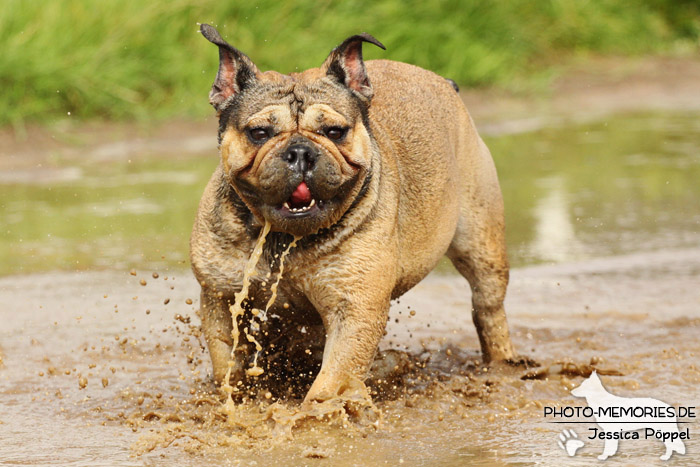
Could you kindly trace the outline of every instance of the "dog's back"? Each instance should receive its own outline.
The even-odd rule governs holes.
[[[400,183],[399,222],[400,251],[410,254],[400,258],[400,266],[407,274],[399,288],[409,288],[431,270],[447,250],[455,237],[459,223],[464,228],[481,228],[482,217],[488,217],[495,223],[493,228],[487,227],[488,235],[497,246],[480,244],[480,248],[501,252],[503,224],[503,205],[494,165],[489,152],[480,137],[460,97],[448,80],[430,71],[408,64],[385,60],[367,61],[367,67],[374,92],[370,113],[374,132],[383,157],[383,170],[398,170]],[[437,248],[415,248],[428,243],[441,246]],[[505,252],[495,263],[505,264]],[[395,161],[387,158],[388,153],[396,155]]]

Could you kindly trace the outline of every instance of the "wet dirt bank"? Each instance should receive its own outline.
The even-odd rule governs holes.
[[[382,382],[370,380],[377,407],[384,413],[379,429],[359,427],[339,416],[323,422],[307,419],[293,428],[291,441],[283,437],[285,418],[260,423],[275,401],[258,395],[245,404],[241,426],[231,428],[218,413],[219,399],[211,381],[208,357],[197,331],[197,285],[188,271],[155,271],[52,273],[0,278],[0,341],[2,360],[0,374],[0,464],[125,465],[273,465],[439,465],[568,465],[595,465],[604,441],[587,439],[590,423],[571,425],[587,443],[572,460],[555,444],[562,427],[543,417],[543,406],[586,406],[567,392],[595,367],[609,390],[619,395],[658,398],[669,404],[700,407],[700,341],[696,338],[700,329],[700,249],[687,249],[645,253],[514,270],[506,306],[517,351],[538,363],[538,367],[485,368],[479,362],[477,338],[470,320],[468,286],[460,276],[433,274],[393,305],[388,332],[382,344],[384,360],[392,360]],[[664,451],[660,441],[622,441],[614,465],[653,464]],[[671,465],[696,465],[700,451],[698,424],[688,423],[691,435],[685,456],[674,455]],[[293,396],[277,403],[289,411],[301,400]]]

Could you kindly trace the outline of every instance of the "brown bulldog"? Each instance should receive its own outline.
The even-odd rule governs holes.
[[[472,312],[485,362],[510,359],[514,356],[503,305],[509,274],[504,238],[503,204],[494,164],[453,84],[444,78],[415,66],[387,60],[362,61],[362,42],[384,46],[369,34],[354,35],[335,48],[320,67],[287,76],[273,71],[260,72],[247,56],[224,41],[214,27],[201,25],[201,34],[219,48],[220,67],[209,97],[218,114],[221,163],[209,181],[199,207],[191,239],[191,264],[201,286],[202,328],[212,360],[215,380],[222,383],[231,365],[233,384],[244,378],[255,348],[249,344],[259,338],[264,356],[281,350],[276,339],[293,329],[312,329],[314,323],[325,332],[306,335],[306,345],[324,344],[321,368],[305,398],[306,402],[331,399],[365,378],[384,332],[391,300],[401,296],[429,273],[445,253],[472,287]],[[235,328],[243,330],[249,341],[235,350],[232,363],[232,307],[234,296],[243,286],[244,269],[265,224],[271,227],[245,301],[239,305],[252,312],[238,317]],[[260,313],[270,299],[270,287],[288,249],[276,300],[266,313]]]

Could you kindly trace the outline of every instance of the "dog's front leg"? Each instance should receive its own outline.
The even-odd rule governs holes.
[[[232,320],[229,308],[228,301],[220,297],[208,289],[203,288],[201,294],[201,309],[202,331],[206,340],[212,362],[214,378],[218,385],[223,381],[228,369],[228,363],[231,357],[231,351],[233,342],[231,334],[232,328]]]
[[[617,451],[618,445],[618,439],[605,439],[604,445],[604,449],[602,454],[598,456],[598,460],[605,460],[609,457],[614,455]]]
[[[390,302],[390,291],[382,290],[382,281],[372,281],[370,274],[354,276],[355,281],[349,280],[345,283],[337,281],[337,277],[320,289],[315,290],[315,305],[323,321],[326,333],[326,339],[321,369],[305,398],[305,403],[313,401],[324,401],[342,394],[345,390],[355,387],[366,378],[385,328]]]
[[[324,401],[340,395],[346,390],[356,386],[358,382],[363,382],[373,361],[377,348],[385,327],[389,304],[388,300],[384,303],[378,303],[364,307],[348,304],[342,304],[348,308],[333,310],[324,320],[326,331],[326,339],[321,369],[305,398],[305,402],[316,401]]]

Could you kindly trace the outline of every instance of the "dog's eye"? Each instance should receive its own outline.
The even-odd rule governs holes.
[[[339,141],[343,139],[346,134],[348,130],[346,128],[336,127],[329,127],[324,130],[326,136],[333,141]]]
[[[264,127],[258,127],[254,128],[248,129],[246,131],[249,138],[252,142],[257,143],[262,143],[268,140],[271,136],[272,132],[270,128]]]

